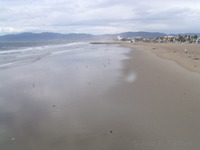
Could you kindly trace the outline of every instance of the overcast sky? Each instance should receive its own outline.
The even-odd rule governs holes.
[[[28,32],[48,32],[71,33],[89,33],[93,34],[116,33],[131,31],[147,31],[154,32],[177,33],[200,32],[200,0],[0,0],[0,35],[13,33]]]

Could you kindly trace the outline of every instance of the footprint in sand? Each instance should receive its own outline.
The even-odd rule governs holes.
[[[195,60],[199,60],[200,58],[192,58]]]

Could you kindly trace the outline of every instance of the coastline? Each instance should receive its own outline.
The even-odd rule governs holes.
[[[115,134],[116,138],[121,136],[117,142],[116,147],[130,149],[180,149],[184,150],[191,149],[195,149],[199,147],[200,125],[198,118],[200,111],[200,101],[199,103],[200,96],[199,92],[200,84],[200,78],[198,73],[191,72],[171,61],[158,57],[150,51],[147,50],[141,46],[136,47],[132,44],[121,44],[124,46],[128,46],[133,49],[128,55],[129,59],[123,61],[124,66],[122,75],[118,86],[111,89],[106,95],[107,104],[110,102],[109,109],[103,112],[107,112],[107,116],[112,122],[110,127]],[[131,81],[126,79],[131,77],[133,77]],[[112,114],[108,113],[112,112]]]
[[[0,141],[3,148],[12,149],[28,149],[33,146],[37,149],[45,148],[50,150],[57,149],[63,150],[68,149],[108,150],[113,149],[119,150],[124,149],[128,150],[165,149],[169,149],[173,150],[177,149],[186,150],[199,148],[200,124],[199,118],[200,110],[199,94],[200,82],[199,74],[187,70],[172,61],[158,57],[142,45],[137,48],[134,44],[110,45],[107,43],[104,45],[89,45],[91,52],[86,46],[86,51],[79,51],[72,53],[64,53],[48,56],[40,60],[30,64],[6,69],[0,74],[1,83],[0,87],[1,117],[2,121],[1,132],[4,137]],[[129,47],[124,49],[124,46]]]
[[[121,44],[130,48],[137,49],[142,49],[147,50],[160,57],[163,58],[171,60],[175,62],[186,69],[193,72],[200,73],[200,44],[189,44],[171,43],[128,43],[124,42]]]

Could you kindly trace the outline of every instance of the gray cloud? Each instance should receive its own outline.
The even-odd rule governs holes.
[[[2,34],[22,32],[42,32],[44,31],[66,33],[77,32],[97,34],[106,33],[112,33],[128,31],[157,31],[170,33],[171,32],[200,32],[199,28],[200,24],[199,17],[200,19],[200,2],[197,0],[185,0],[184,2],[180,0],[170,0],[166,1],[154,0],[151,1],[147,0],[140,1],[132,0],[95,0],[97,1],[89,0],[78,0],[74,1],[68,0],[57,0],[53,1],[47,0],[25,0],[27,1],[19,0],[10,0],[8,1],[0,0],[0,35]]]

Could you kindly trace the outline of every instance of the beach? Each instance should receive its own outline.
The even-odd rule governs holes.
[[[113,94],[111,91],[110,99],[115,95],[117,96],[113,100],[121,104],[121,107],[118,107],[121,113],[121,118],[124,118],[123,123],[126,124],[126,132],[130,131],[134,133],[130,138],[130,142],[132,139],[132,145],[129,143],[134,149],[174,149],[197,149],[199,146],[198,142],[200,133],[198,132],[200,123],[198,120],[199,110],[199,102],[200,96],[199,92],[200,84],[200,77],[198,71],[190,70],[181,64],[178,64],[176,59],[178,56],[174,56],[174,53],[170,53],[174,49],[162,49],[163,51],[159,52],[159,47],[164,46],[168,47],[172,44],[151,44],[137,43],[136,44],[130,43],[125,45],[133,49],[129,54],[130,59],[125,61],[125,66],[123,72],[123,79],[130,76],[134,72],[135,80],[131,82],[121,84],[122,86],[117,88],[113,92],[118,94]],[[182,48],[182,44],[173,45],[177,51]],[[186,58],[180,56],[180,62],[184,62]],[[154,51],[154,47],[157,45],[158,51],[156,54]],[[194,49],[193,51],[198,53],[198,49]],[[167,59],[163,59],[165,55],[168,56]],[[196,58],[200,55],[196,54]],[[158,55],[158,53],[163,55]]]
[[[198,45],[182,44],[155,44],[133,43],[111,44],[107,43],[101,44],[96,43],[86,46],[86,49],[68,53],[56,53],[56,55],[46,55],[39,59],[32,59],[25,63],[0,70],[0,144],[3,150],[20,150],[24,149],[33,150],[63,150],[67,149],[100,150],[153,150],[157,149],[164,150],[179,150],[200,149],[200,122],[199,118],[200,110],[200,88],[199,59]],[[186,47],[187,53],[184,52]]]
[[[182,43],[136,43],[132,44],[124,43],[126,46],[130,46],[132,48],[143,49],[148,50],[160,57],[174,61],[177,63],[181,66],[193,72],[197,72],[200,73],[200,44]]]

